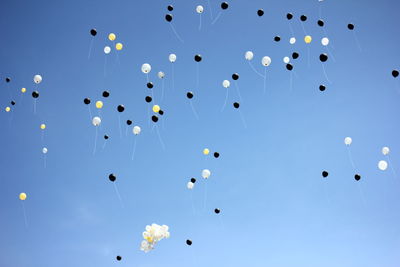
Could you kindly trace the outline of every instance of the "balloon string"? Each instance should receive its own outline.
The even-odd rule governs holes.
[[[165,150],[165,146],[160,134],[158,126],[157,125],[155,126],[158,138],[161,144],[163,150]]]
[[[150,109],[150,105],[149,103],[147,108],[148,120],[148,124],[150,127],[151,122]]]
[[[172,88],[174,92],[175,85],[174,70],[174,63],[172,63]]]
[[[91,110],[90,105],[88,105],[88,109],[90,118],[89,118],[91,122],[92,118],[92,114]]]
[[[163,102],[164,98],[164,80],[163,78],[162,83],[161,98],[161,102]]]
[[[307,46],[307,63],[308,61],[307,65],[308,63],[308,68],[310,68],[310,64],[311,66],[310,61],[310,48],[311,47]]]
[[[200,13],[200,15],[199,18],[200,16],[199,23],[199,29],[198,27],[199,31],[201,31],[202,23],[202,18]]]
[[[132,155],[131,159],[133,162],[134,158],[136,149],[137,142],[137,139],[135,135],[134,138],[134,142],[132,151]]]
[[[239,112],[243,125],[246,130],[247,128],[247,124],[245,119],[240,109]]]
[[[353,30],[353,35],[358,48],[360,53],[362,52],[362,49],[359,41],[357,36],[355,32]]]
[[[193,194],[192,190],[191,189],[190,195],[191,199],[191,203],[193,215],[196,215],[194,203]]]
[[[263,90],[263,94],[267,93],[266,92],[266,67],[264,67],[264,77]]]
[[[217,216],[219,217],[219,219],[222,230],[225,230],[225,228],[221,215]]]
[[[360,195],[365,209],[367,206],[365,195],[362,189],[362,187],[360,183],[358,182],[357,181],[357,185],[359,189]]]
[[[331,201],[328,195],[327,186],[326,182],[324,182],[324,189],[325,197],[327,201],[328,205],[332,204],[331,203]]]
[[[224,103],[221,109],[221,111],[222,113],[225,108],[227,103],[228,98],[229,90],[230,89],[226,88],[226,95]]]
[[[252,61],[248,61],[248,62],[250,66],[256,74],[257,74],[261,77],[263,78],[265,77],[256,70],[251,62]]]
[[[120,135],[120,139],[122,139],[122,135],[121,122],[121,118],[119,114],[118,116],[119,130]]]
[[[12,99],[12,90],[11,90],[9,85],[7,82],[7,90],[9,94],[10,99]]]
[[[294,73],[290,72],[290,92],[294,91],[293,90],[293,74]]]
[[[222,14],[220,11],[212,23],[213,26],[218,20]]]
[[[95,141],[94,144],[93,155],[95,155],[97,144],[97,142],[98,130],[96,125]]]
[[[24,219],[26,229],[28,226],[27,217],[24,203],[23,202],[22,200],[21,204],[22,204]]]
[[[195,116],[198,121],[199,119],[198,114],[197,113],[191,101],[190,100],[190,105],[194,115]]]
[[[288,23],[290,31],[292,35],[293,38],[294,36],[294,31],[292,27],[290,20]]]
[[[36,99],[34,99],[34,115],[36,115]]]
[[[389,156],[387,156],[388,161],[393,174],[396,179],[398,179],[397,176],[397,174],[392,164]]]
[[[90,59],[92,49],[94,38],[92,38],[90,43],[88,55],[88,59]]]
[[[204,198],[203,207],[203,211],[207,210],[206,209],[206,206],[208,194],[208,190],[207,189],[208,185],[207,180],[205,184]]]
[[[129,135],[128,134],[128,126],[126,126],[125,136]]]
[[[213,19],[213,12],[212,7],[210,1],[211,0],[207,0],[209,9],[210,11],[210,15],[212,21]]]
[[[328,46],[325,46],[329,55],[333,56],[332,57],[333,62],[336,62],[336,60],[333,54],[330,50]]]
[[[103,74],[105,78],[106,76],[106,69],[107,57],[105,54],[104,64],[103,69]]]
[[[184,43],[184,40],[182,39],[181,38],[178,34],[176,30],[175,31],[175,27],[171,24],[173,23],[169,23],[171,27],[171,28],[173,31],[175,35],[180,42]]]
[[[325,68],[325,65],[322,63],[321,63],[323,70],[324,75],[327,81],[331,84],[332,84],[332,83],[327,75]]]
[[[301,23],[300,21],[301,27],[302,25],[303,32],[306,37],[307,34],[305,28],[302,21]]]
[[[199,65],[197,62],[196,67],[196,88],[199,89]]]
[[[121,196],[117,187],[116,183],[114,181],[113,185],[114,183],[114,188],[120,203],[122,208],[124,208],[124,206]]]
[[[46,170],[46,155],[44,155],[44,167]]]
[[[104,150],[107,142],[105,139],[103,146],[102,145],[102,150]]]
[[[349,146],[347,146],[348,155],[349,155],[350,162],[353,168],[353,171],[356,172],[356,169],[352,156]]]

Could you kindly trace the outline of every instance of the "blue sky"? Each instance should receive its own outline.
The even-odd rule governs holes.
[[[75,266],[254,266],[398,266],[400,242],[400,214],[398,210],[400,186],[398,151],[400,147],[397,120],[400,83],[391,76],[391,70],[399,68],[398,4],[395,0],[372,1],[295,0],[273,1],[229,1],[229,9],[222,11],[219,2],[210,0],[214,18],[221,11],[221,17],[212,25],[208,1],[47,1],[5,0],[1,9],[2,44],[0,50],[1,101],[0,212],[0,266],[64,267]],[[146,254],[138,249],[145,226],[152,223],[168,224],[172,238],[160,242],[154,251]],[[152,92],[146,87],[146,76],[140,70],[142,63],[150,63],[153,67],[148,79],[153,82],[154,104],[159,104],[165,113],[156,124],[165,148],[161,145],[153,122],[149,122],[150,106],[143,99]],[[253,66],[260,72],[265,72],[260,60],[264,55],[272,58],[272,64],[267,68],[266,93],[263,92],[263,79],[254,73],[244,58],[244,53],[249,50],[254,52]],[[96,129],[91,123],[88,108],[82,101],[86,96],[92,100],[91,113],[103,119],[98,131],[97,150],[93,156]],[[390,146],[390,167],[384,172],[377,168],[383,146]],[[296,51],[301,55],[298,60],[291,60],[295,70],[288,72],[282,59]],[[125,47],[118,53],[107,37],[112,31]],[[164,17],[168,13],[174,14],[172,24],[185,42],[178,41]],[[350,149],[356,168],[351,165],[343,139],[347,136],[354,138]],[[136,138],[125,123],[128,118],[143,129]],[[291,23],[297,43],[289,45],[291,33],[286,15],[289,11],[295,15]],[[226,92],[222,85],[224,79],[231,80],[227,107],[221,112]],[[114,186],[107,178],[111,172],[117,176],[116,186],[123,200],[121,205]],[[320,53],[328,53],[329,59],[324,65],[329,81],[325,77],[319,58]],[[195,7],[200,4],[204,6],[201,31]],[[222,155],[217,159],[201,154],[204,147]],[[236,71],[241,76],[237,82],[241,95],[240,100],[231,76]],[[186,91],[193,91],[192,105],[198,114],[197,120],[186,97]],[[172,64],[167,60],[170,53],[177,54],[172,84]],[[208,180],[201,179],[201,172],[206,167],[213,173]],[[191,192],[185,186],[192,176],[198,180]],[[325,36],[330,39],[329,53],[319,42]],[[34,115],[32,90],[40,91]],[[33,83],[34,74],[41,74],[44,80],[38,86]],[[326,32],[316,24],[320,9]],[[306,32],[314,38],[309,46],[302,41]],[[4,110],[12,99],[17,103],[8,114]],[[24,191],[28,196],[23,206],[17,196]],[[97,100],[105,102],[100,114],[94,105]],[[299,18],[303,13],[309,18],[302,27]],[[108,56],[102,52],[107,44],[113,48]],[[157,78],[157,71],[166,72],[163,82]],[[198,64],[192,58],[200,53],[204,59]],[[137,143],[134,161],[131,156],[135,137]],[[44,168],[43,146],[49,149]],[[362,180],[357,183],[353,177],[356,172],[361,174]],[[354,33],[347,29],[347,23],[355,23]],[[241,104],[238,111],[231,106],[236,100]],[[262,18],[256,15],[261,7],[266,12]],[[105,89],[111,93],[106,100],[101,95]],[[98,33],[94,38],[88,33],[94,27]],[[320,83],[328,87],[323,93],[318,90]],[[126,108],[119,114],[116,109],[122,103]],[[48,125],[42,138],[41,123]],[[323,169],[329,172],[328,178],[321,178]],[[186,238],[194,241],[192,246],[185,245]],[[166,11],[169,4],[174,5],[174,12]],[[104,146],[103,134],[111,137]],[[281,37],[280,43],[272,40],[277,34]],[[214,208],[222,209],[219,215],[213,213]],[[19,92],[23,86],[27,88],[27,94]],[[11,77],[11,83],[4,82],[5,77]],[[116,261],[116,255],[122,255],[122,261]],[[165,92],[161,102],[162,82]],[[24,220],[24,207],[26,212],[27,227]],[[88,52],[92,41],[90,59]]]

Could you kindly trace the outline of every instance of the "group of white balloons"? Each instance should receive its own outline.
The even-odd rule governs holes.
[[[170,237],[169,228],[166,224],[161,226],[153,223],[152,225],[147,225],[142,235],[144,239],[141,243],[140,249],[146,253],[153,249],[156,244],[156,243],[165,238],[169,238]]]
[[[268,56],[264,56],[261,61],[262,65],[267,67],[268,66],[270,65],[272,61],[270,57]],[[251,61],[254,57],[254,53],[251,51],[247,51],[245,54],[245,59],[249,61]]]

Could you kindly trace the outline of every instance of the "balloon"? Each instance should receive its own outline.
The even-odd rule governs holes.
[[[346,137],[344,140],[345,145],[350,146],[352,143],[352,138],[350,137]]]
[[[5,110],[6,112],[10,112],[11,108],[10,110],[10,107],[6,107]]]
[[[161,71],[158,72],[158,76],[161,80],[162,79],[165,77],[165,73]]]
[[[321,54],[320,54],[319,58],[321,62],[326,62],[328,59],[328,55],[325,53]]]
[[[203,150],[203,153],[204,155],[208,155],[210,151],[208,150],[210,149],[206,148]]]
[[[122,257],[120,256],[118,256],[116,257],[117,261],[121,261]]]
[[[202,172],[202,176],[204,179],[208,179],[210,177],[211,173],[208,169],[204,169]]]
[[[198,54],[196,55],[195,55],[194,59],[196,62],[200,62],[202,60],[202,56]]]
[[[348,24],[347,26],[349,30],[354,30],[354,27],[356,27],[352,24]]]
[[[227,2],[223,2],[222,4],[221,2],[221,8],[224,10],[226,10],[229,6]]]
[[[96,36],[97,34],[96,28],[95,30],[94,28],[90,30],[90,34],[93,36]]]
[[[324,21],[320,19],[321,20],[318,20],[317,24],[321,27],[325,26],[324,25]]]
[[[215,158],[219,158],[220,154],[218,152],[214,152],[214,156]]]
[[[172,5],[168,5],[167,10],[169,11],[173,11],[173,9],[174,9]]]
[[[103,91],[102,95],[104,98],[108,98],[110,94],[108,91]]]
[[[120,113],[124,111],[125,109],[124,105],[118,105],[117,109],[118,113],[119,111]]]
[[[289,63],[290,64],[286,64],[287,71],[288,69],[289,71],[293,70],[293,65]]]
[[[45,124],[41,124],[40,127],[40,129],[44,130],[45,128],[46,130],[46,125]]]
[[[356,175],[354,177],[356,181],[359,181],[361,178],[362,177],[358,174],[354,174]]]
[[[42,150],[43,155],[44,154],[47,154],[48,150],[45,146]]]
[[[134,135],[139,135],[141,132],[141,128],[138,126],[134,126],[132,131]]]
[[[228,80],[224,80],[222,84],[224,88],[229,88],[230,86],[230,81]]]
[[[283,62],[287,64],[288,63],[290,62],[290,58],[286,56],[286,57],[283,58]]]
[[[257,15],[260,17],[264,15],[264,13],[263,9],[260,9],[257,11]]]
[[[7,77],[5,79],[7,84],[8,83],[11,81],[11,78]]]
[[[190,246],[192,245],[192,241],[190,240],[186,240],[186,244]]]
[[[192,92],[187,92],[187,97],[188,99],[192,99],[194,95],[193,94]]]
[[[263,66],[269,66],[271,63],[271,58],[267,56],[265,56],[263,57],[261,62]]]
[[[239,74],[238,73],[234,73],[233,75],[232,73],[232,79],[234,80],[238,80],[239,78]]]
[[[194,183],[190,182],[187,183],[187,188],[189,189],[193,189],[194,185]]]
[[[162,116],[164,113],[164,111],[160,109],[158,113]]]
[[[197,182],[196,181],[196,179],[195,178],[191,178],[190,182],[191,181],[193,183]]]
[[[92,124],[95,126],[99,126],[101,124],[101,120],[99,116],[98,118],[97,116],[92,119]]]
[[[146,74],[150,72],[151,70],[151,65],[147,63],[146,63],[142,65],[141,70],[142,72]]]
[[[37,84],[41,83],[42,79],[41,75],[35,75],[33,80],[35,80],[33,81]]]
[[[196,12],[200,14],[203,13],[204,9],[203,6],[199,5],[196,7]]]
[[[304,39],[305,43],[307,43],[308,44],[312,42],[312,37],[308,35],[307,36],[306,35]]]
[[[165,18],[167,22],[171,22],[173,18],[174,17],[170,14],[166,14]]]
[[[399,71],[397,70],[393,70],[392,72],[392,76],[395,78],[397,78],[399,75]]]
[[[158,122],[158,117],[155,115],[152,116],[152,120],[154,123]]]
[[[96,107],[97,109],[101,109],[103,106],[103,102],[101,101],[97,101],[96,103]]]
[[[123,46],[123,44],[121,43],[117,43],[115,47],[117,51],[118,49],[118,51],[122,50]]]
[[[253,59],[254,55],[252,51],[247,51],[245,54],[245,59],[249,61]]]
[[[152,82],[148,82],[146,86],[148,87],[146,88],[152,89],[154,86]]]
[[[109,136],[108,135],[104,135],[104,139],[107,140],[109,139]]]
[[[131,125],[132,123],[132,121],[130,120],[128,120],[126,121],[127,125]]]
[[[378,167],[379,169],[383,171],[385,171],[387,169],[388,165],[388,164],[385,160],[381,160],[380,162],[379,160]]]
[[[21,201],[22,201],[26,200],[27,196],[26,193],[20,193],[19,198]]]
[[[387,155],[391,152],[390,151],[389,147],[383,147],[382,149],[382,153],[383,155]]]
[[[307,16],[303,15],[301,15],[300,18],[300,20],[304,22],[305,21],[307,20]]]
[[[279,42],[281,40],[280,36],[275,36],[274,39],[275,42]]]
[[[158,113],[160,110],[160,106],[158,105],[154,105],[152,109],[154,113]]]
[[[169,60],[172,64],[173,63],[176,61],[177,57],[175,54],[170,54],[169,56]]]
[[[292,58],[295,59],[296,59],[300,56],[299,55],[297,52],[293,52],[292,54]]]
[[[320,85],[319,88],[320,91],[325,91],[326,89],[325,85]]]
[[[111,51],[111,47],[107,46],[104,47],[104,52],[105,54],[109,54]]]
[[[115,174],[111,174],[109,175],[109,179],[111,182],[115,182],[116,181],[116,177]]]
[[[322,174],[322,176],[325,178],[329,176],[327,175],[329,175],[327,171],[323,171]]]
[[[213,211],[217,214],[221,213],[220,212],[220,209],[217,208]]]
[[[21,92],[24,93],[26,92],[26,88],[21,88]]]
[[[92,101],[88,98],[85,98],[84,100],[84,104],[89,105],[91,102]]]
[[[145,99],[146,102],[149,103],[153,100],[152,99],[150,96],[146,96]]]
[[[39,96],[39,92],[37,91],[33,91],[32,94],[33,99],[34,98],[38,98]]]
[[[294,16],[290,13],[286,13],[288,14],[286,16],[288,20],[291,20],[293,17]]]
[[[329,39],[327,37],[323,37],[325,38],[322,38],[321,43],[323,46],[327,46],[329,43]]]
[[[114,41],[116,39],[116,35],[114,33],[110,33],[108,36],[108,38],[110,41]]]
[[[17,103],[14,101],[9,102],[12,104],[10,105],[14,105],[13,106]]]
[[[238,109],[240,105],[238,102],[234,102],[233,104],[234,108]]]
[[[293,44],[292,45],[296,43],[296,38],[295,37],[291,37],[289,41],[291,43],[289,44]]]

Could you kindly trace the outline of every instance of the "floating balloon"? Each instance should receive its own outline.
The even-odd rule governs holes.
[[[323,46],[327,46],[329,43],[329,39],[327,37],[323,37],[325,38],[322,38],[321,43]]]
[[[245,54],[245,59],[249,61],[253,59],[254,55],[252,51],[247,51]]]
[[[166,14],[165,18],[167,22],[171,22],[173,18],[172,14]]]
[[[91,102],[92,101],[88,98],[85,98],[84,100],[84,104],[89,105]]]
[[[115,174],[111,174],[109,175],[109,179],[111,182],[115,182],[116,181],[116,177]]]
[[[116,257],[117,261],[121,261],[122,259],[122,257],[120,256],[118,256]]]
[[[154,113],[158,113],[160,110],[160,106],[158,105],[154,105],[152,109]]]
[[[21,92],[24,93],[26,92],[26,88],[21,88]]]
[[[10,112],[11,110],[11,108],[10,107],[6,107],[5,110],[6,112]]]
[[[221,8],[224,10],[226,10],[229,6],[227,2],[223,2],[222,4],[221,2]]]
[[[132,131],[134,135],[139,135],[141,132],[141,128],[138,126],[134,126]]]
[[[193,183],[197,182],[196,181],[196,179],[195,178],[191,178],[190,182],[191,181]]]
[[[220,154],[218,152],[214,152],[214,156],[215,158],[219,158]]]
[[[142,72],[146,74],[150,72],[151,70],[151,65],[147,63],[146,63],[142,65],[141,70]]]
[[[344,140],[345,145],[350,146],[352,143],[352,138],[350,137],[346,137]]]
[[[168,5],[167,10],[169,11],[173,11],[173,9],[174,9],[172,5]]]
[[[11,78],[7,77],[5,79],[7,84],[8,83],[11,81]]]
[[[327,175],[329,175],[327,171],[323,171],[322,174],[322,176],[325,178],[329,176]]]
[[[202,56],[198,54],[194,56],[194,60],[197,62],[200,62],[202,60]]]
[[[21,201],[22,201],[26,200],[27,196],[26,193],[20,193],[19,198]]]
[[[99,126],[101,124],[101,120],[99,116],[98,118],[97,116],[92,119],[92,124],[95,126]]]
[[[324,25],[324,21],[320,19],[321,20],[318,20],[317,24],[319,25],[317,26],[323,27]]]
[[[172,64],[173,63],[176,61],[177,57],[175,54],[170,54],[169,56],[169,60]]]
[[[191,190],[192,188],[193,190],[194,184],[195,183],[190,182],[187,183],[187,188]]]
[[[34,98],[38,98],[39,96],[39,92],[37,91],[33,91],[32,94],[33,99]]]
[[[275,36],[274,39],[275,42],[279,42],[281,39],[281,37],[279,36]]]
[[[312,42],[312,37],[309,35],[307,35],[307,37],[306,35],[304,39],[305,43],[307,43],[308,44]]]
[[[155,115],[152,116],[152,120],[154,123],[158,122],[159,118]]]
[[[239,78],[239,74],[238,73],[234,73],[233,75],[232,73],[232,79],[234,80],[238,80]]]
[[[203,153],[204,155],[208,155],[210,151],[208,150],[210,149],[206,148],[203,150]]]
[[[44,154],[47,154],[48,150],[45,146],[42,150],[43,155]]]
[[[161,71],[159,71],[157,75],[158,75],[158,78],[163,79],[165,77],[165,73]]]
[[[307,20],[307,16],[303,15],[301,15],[300,18],[301,21],[303,22]]]
[[[118,50],[119,51],[123,49],[123,44],[121,43],[117,43],[115,47],[117,51]]]
[[[292,58],[295,59],[296,59],[300,56],[299,55],[297,52],[293,52],[292,54]]]
[[[290,20],[293,18],[293,15],[290,13],[287,13],[286,17],[289,21]]]
[[[390,151],[389,147],[383,147],[382,149],[382,153],[383,155],[387,155],[391,152]]]
[[[392,72],[392,76],[395,78],[397,78],[399,75],[399,71],[397,70],[393,70]]]
[[[148,82],[146,86],[148,87],[146,88],[152,89],[154,86],[152,82]]]
[[[111,51],[111,47],[107,46],[104,47],[104,52],[105,54],[109,54]]]
[[[260,17],[264,15],[264,13],[263,9],[260,9],[257,11],[257,15]]]
[[[222,83],[223,87],[225,88],[229,88],[230,86],[230,81],[228,80],[224,80]]]
[[[325,91],[326,89],[325,85],[320,85],[319,88],[320,91]]]
[[[146,102],[149,103],[153,100],[152,99],[150,96],[146,96],[145,99]]]
[[[14,101],[9,102],[12,104],[10,105],[14,105],[13,106],[17,103]]]
[[[93,36],[96,36],[97,34],[96,28],[95,30],[94,28],[90,30],[90,34]]]
[[[272,60],[271,59],[270,57],[266,56],[263,57],[261,62],[263,66],[268,66],[270,65]]]
[[[103,91],[102,95],[104,98],[108,98],[110,95],[111,94],[107,91]]]
[[[120,113],[124,111],[125,109],[124,105],[118,105],[117,109],[118,113],[119,111]]]
[[[204,9],[203,6],[199,5],[196,7],[196,12],[200,14],[203,13]]]
[[[214,212],[217,214],[221,213],[220,212],[220,209],[216,208],[215,210],[214,208]]]
[[[293,44],[292,45],[296,43],[296,38],[295,37],[291,37],[289,41],[291,43],[289,44]]]
[[[348,24],[347,26],[349,30],[354,30],[355,26],[352,24]]]
[[[145,252],[148,252],[153,249],[156,244],[156,243],[165,238],[169,238],[170,237],[170,233],[168,232],[169,228],[166,224],[162,226],[155,224],[150,225],[152,226],[148,225],[145,227],[146,231],[142,234],[144,239],[141,243],[141,245],[140,249]]]
[[[187,97],[188,99],[192,99],[194,96],[192,92],[187,92]]]
[[[283,58],[283,62],[286,64],[290,62],[290,58],[286,56],[286,57]]]
[[[127,120],[126,123],[127,125],[131,125],[132,123],[132,121],[131,120]]]
[[[164,111],[160,109],[158,113],[162,116],[164,113]]]
[[[37,84],[41,83],[42,79],[41,75],[35,75],[33,80],[35,80],[33,81]]]
[[[103,102],[101,101],[97,101],[96,104],[95,103],[97,109],[101,109],[103,106]]]
[[[108,36],[108,38],[110,41],[114,41],[116,39],[116,35],[114,33],[110,33]]]
[[[356,175],[354,177],[356,181],[359,181],[361,178],[362,177],[358,174],[354,174]]]
[[[286,64],[286,69],[290,71],[293,70],[293,65],[289,63],[290,64]]]
[[[46,129],[46,125],[45,124],[41,124],[40,127],[41,131],[42,130]]]
[[[109,136],[108,135],[104,135],[104,139],[107,140],[109,139]]]
[[[319,58],[321,62],[326,62],[328,59],[328,55],[325,53],[321,54],[320,54]]]
[[[383,171],[385,171],[387,169],[388,165],[388,164],[385,160],[381,160],[380,162],[379,160],[378,167],[379,169]]]
[[[204,179],[208,179],[210,177],[211,173],[208,169],[204,169],[202,172],[202,176]]]
[[[189,246],[193,245],[192,244],[192,241],[190,240],[186,240],[186,244]]]
[[[238,102],[234,102],[233,104],[234,108],[238,109],[240,106],[240,104]]]

